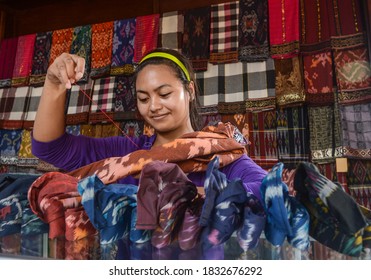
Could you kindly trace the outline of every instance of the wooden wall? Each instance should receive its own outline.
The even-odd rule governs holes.
[[[113,20],[124,19],[142,15],[146,15],[206,6],[218,3],[228,2],[231,0],[134,0],[88,0],[70,1],[53,1],[49,4],[45,4],[39,7],[23,9],[6,9],[4,22],[5,22],[3,37],[0,33],[0,38],[8,37],[12,37],[46,31],[58,30],[58,29],[108,21]]]

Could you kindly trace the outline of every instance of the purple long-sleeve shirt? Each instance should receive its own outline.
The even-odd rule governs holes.
[[[81,135],[76,136],[66,133],[57,139],[49,142],[42,142],[35,140],[32,136],[32,151],[33,155],[67,172],[89,164],[106,158],[124,156],[134,151],[141,149],[149,150],[154,142],[155,136],[150,137],[143,135],[137,138],[118,137],[94,138]],[[246,154],[240,158],[232,163],[220,169],[224,173],[229,180],[241,178],[247,191],[252,193],[261,200],[260,187],[261,183],[267,172],[254,162]],[[205,179],[205,172],[195,172],[188,174],[188,178],[194,182],[198,186],[203,186]],[[138,179],[129,176],[118,181],[118,183],[127,184],[138,184]]]

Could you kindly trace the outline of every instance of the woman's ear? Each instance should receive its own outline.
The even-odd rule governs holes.
[[[188,86],[190,97],[190,101],[193,101],[195,98],[195,86],[193,81],[191,81]]]

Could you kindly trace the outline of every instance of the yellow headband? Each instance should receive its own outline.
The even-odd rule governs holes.
[[[172,55],[168,53],[162,52],[155,52],[151,53],[142,58],[142,59],[139,64],[140,64],[144,61],[150,58],[158,57],[161,58],[165,58],[170,60],[177,64],[181,69],[185,75],[188,81],[191,81],[190,76],[188,71],[184,65],[179,59]]]

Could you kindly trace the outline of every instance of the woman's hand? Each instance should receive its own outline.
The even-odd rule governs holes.
[[[45,83],[56,86],[64,85],[65,89],[70,89],[72,85],[82,78],[85,68],[85,59],[82,57],[73,54],[63,53],[55,59],[53,63],[49,67],[47,72],[46,79]]]

